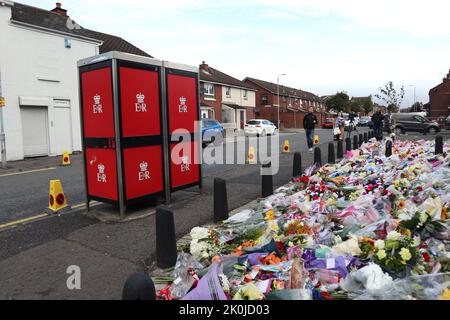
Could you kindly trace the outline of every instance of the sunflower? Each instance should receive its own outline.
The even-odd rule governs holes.
[[[397,204],[398,209],[401,210],[406,207],[405,201],[401,200],[399,200]]]

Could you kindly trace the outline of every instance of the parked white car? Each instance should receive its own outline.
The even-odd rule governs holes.
[[[264,119],[254,119],[247,121],[247,124],[245,124],[244,131],[245,135],[254,135],[258,136],[275,135],[277,134],[277,128],[273,123],[268,120]]]

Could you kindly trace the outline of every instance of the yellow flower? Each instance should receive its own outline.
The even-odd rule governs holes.
[[[405,201],[401,200],[399,202],[398,200],[397,206],[399,210],[402,210],[405,206],[405,204],[406,206]]]
[[[447,288],[446,287],[443,291],[442,295],[437,299],[439,300],[450,300],[450,290]]]
[[[404,229],[402,232],[402,234],[408,237],[411,237],[412,235],[412,234],[411,230],[407,229]]]
[[[411,258],[412,257],[410,251],[406,248],[402,248],[399,253],[401,257],[404,261],[409,261]]]
[[[268,220],[274,220],[274,211],[272,210],[270,210],[266,212],[265,215],[265,219]]]
[[[383,260],[386,256],[386,253],[384,249],[381,249],[383,250],[379,250],[377,253],[377,256],[379,260]]]
[[[443,206],[441,212],[441,219],[445,221],[448,217],[448,215],[447,208]]]

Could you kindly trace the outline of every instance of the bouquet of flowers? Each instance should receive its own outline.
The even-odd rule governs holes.
[[[375,263],[379,265],[387,272],[391,274],[398,274],[414,268],[418,264],[423,264],[423,258],[417,248],[415,241],[411,238],[403,235],[395,231],[390,231],[385,240],[377,239],[374,243],[375,252],[372,257]]]
[[[196,227],[191,230],[190,234],[192,239],[190,245],[190,252],[194,258],[200,261],[208,260],[210,258],[220,253],[221,249],[218,232],[211,229],[200,227]]]

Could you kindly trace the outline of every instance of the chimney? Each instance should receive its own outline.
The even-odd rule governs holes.
[[[200,65],[200,69],[204,70],[208,70],[208,66],[209,68],[208,64],[205,63],[205,61],[202,61],[202,64]]]
[[[67,10],[62,8],[62,4],[58,2],[57,1],[56,6],[53,10],[50,11],[56,13],[62,16],[68,16],[67,14]]]

